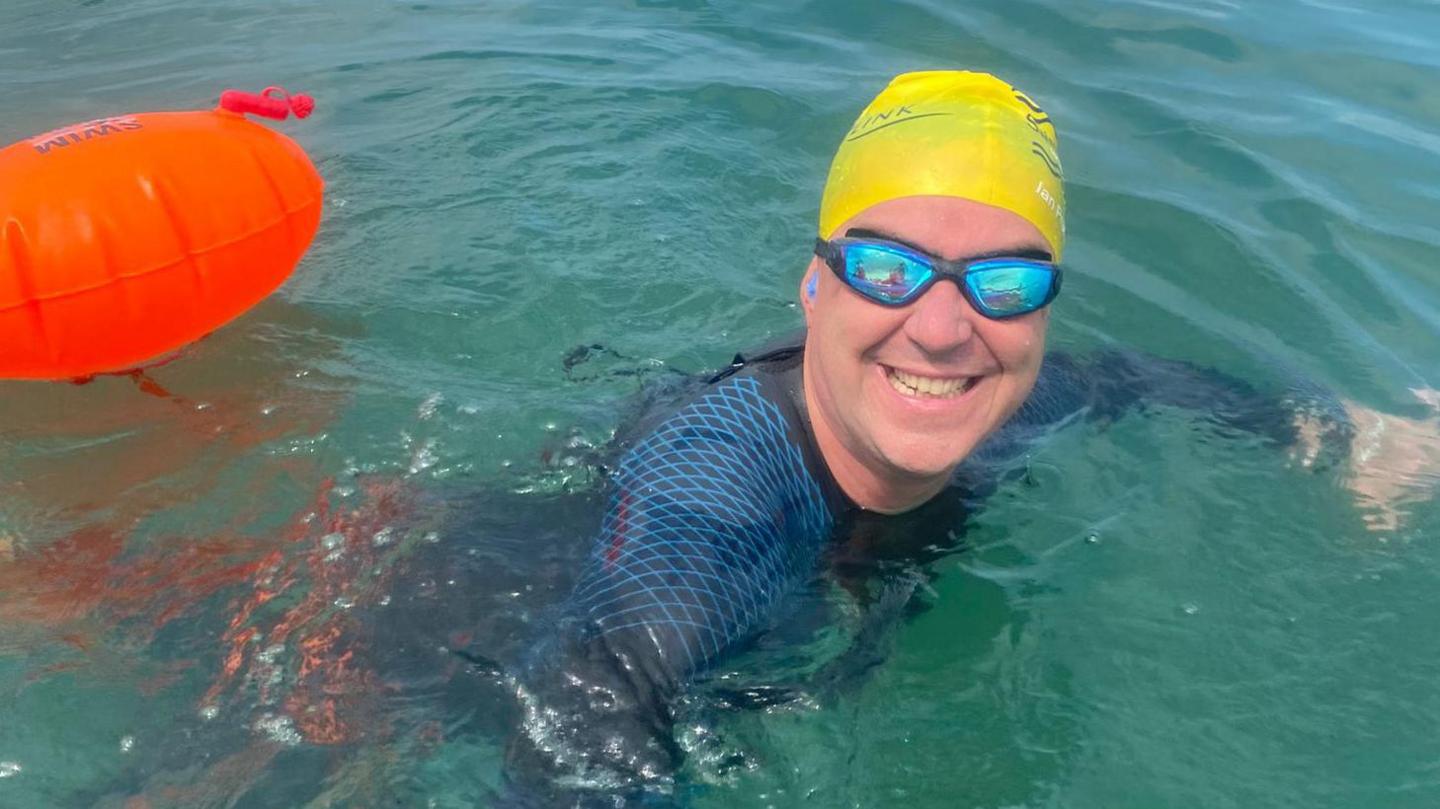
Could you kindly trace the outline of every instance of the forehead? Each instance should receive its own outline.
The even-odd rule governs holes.
[[[885,201],[864,210],[842,224],[832,236],[840,236],[854,227],[881,232],[934,255],[951,259],[998,252],[1053,251],[1039,230],[1027,220],[1009,210],[961,198],[940,196],[912,196]]]

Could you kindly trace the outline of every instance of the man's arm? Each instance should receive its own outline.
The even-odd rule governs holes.
[[[1039,436],[1072,419],[1107,422],[1154,407],[1173,407],[1193,411],[1219,428],[1261,436],[1283,447],[1295,447],[1301,442],[1299,425],[1302,417],[1312,422],[1324,455],[1347,456],[1352,432],[1348,414],[1340,400],[1322,389],[1297,380],[1281,390],[1264,391],[1240,379],[1186,362],[1159,358],[1132,351],[1107,349],[1084,357],[1056,351],[1048,354],[1033,392],[1011,420],[979,449],[976,460],[1003,460],[1023,450]]]
[[[671,736],[670,702],[687,680],[765,624],[779,600],[812,572],[833,519],[779,408],[763,396],[754,377],[734,377],[719,384],[669,417],[622,458],[613,473],[610,505],[581,578],[556,629],[539,643],[515,680],[525,716],[523,736],[512,746],[510,776],[514,781],[552,781],[559,776],[632,789],[661,788],[680,756]]]
[[[1289,371],[1276,373],[1281,381],[1268,391],[1232,376],[1187,362],[1160,358],[1133,351],[1108,349],[1083,357],[1055,351],[1048,355],[1034,392],[1010,422],[982,446],[974,460],[980,464],[1015,460],[1044,433],[1072,418],[1106,421],[1159,405],[1190,410],[1221,429],[1257,435],[1290,452],[1297,463],[1308,469],[1338,469],[1359,503],[1372,511],[1366,522],[1374,529],[1394,529],[1398,524],[1399,504],[1421,492],[1433,491],[1440,479],[1440,410],[1440,392],[1420,388],[1413,393],[1433,414],[1419,420],[1384,414],[1344,398]]]

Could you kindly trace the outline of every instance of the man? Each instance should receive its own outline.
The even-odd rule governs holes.
[[[901,75],[865,109],[837,153],[822,203],[816,255],[803,277],[801,294],[809,335],[805,342],[738,361],[685,404],[645,431],[614,469],[612,501],[588,565],[562,619],[519,667],[515,690],[525,707],[524,739],[512,747],[511,775],[548,773],[596,783],[652,784],[674,766],[679,755],[669,734],[669,702],[684,682],[765,623],[786,593],[810,576],[836,525],[866,511],[893,514],[915,508],[942,491],[956,466],[1018,409],[1036,383],[1042,361],[1048,304],[1060,287],[1056,261],[1063,246],[1063,193],[1054,130],[1038,105],[989,75],[948,71]]]
[[[862,113],[836,153],[821,205],[819,235],[799,288],[807,329],[804,341],[738,360],[675,409],[638,433],[613,471],[610,506],[579,584],[559,617],[509,679],[523,707],[523,734],[512,747],[509,774],[544,794],[548,777],[610,790],[661,788],[680,755],[670,732],[670,703],[687,681],[769,622],[784,596],[813,575],[822,551],[836,534],[938,501],[963,462],[1014,455],[1035,432],[1077,413],[1111,418],[1140,400],[1192,407],[1223,423],[1292,444],[1305,439],[1318,456],[1349,452],[1351,430],[1343,406],[1323,394],[1297,386],[1284,396],[1265,396],[1237,381],[1179,363],[1112,351],[1086,362],[1043,355],[1050,303],[1059,292],[1065,231],[1063,182],[1054,129],[1042,109],[1018,90],[986,74],[940,71],[899,75]]]

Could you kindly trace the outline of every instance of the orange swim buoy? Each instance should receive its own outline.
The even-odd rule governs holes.
[[[290,111],[303,118],[314,106],[309,97],[270,88],[260,95],[227,90],[215,110],[132,114],[98,119],[44,133],[0,149],[0,378],[63,379],[130,368],[178,348],[218,328],[252,307],[286,280],[313,239],[320,217],[323,183],[308,157],[292,139],[245,118],[244,112],[283,119]]]

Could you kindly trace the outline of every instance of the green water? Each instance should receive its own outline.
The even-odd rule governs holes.
[[[587,483],[577,450],[610,436],[638,382],[611,370],[702,370],[799,322],[793,301],[830,152],[858,109],[896,71],[954,66],[997,72],[1042,102],[1058,124],[1069,186],[1069,276],[1052,322],[1057,347],[1122,345],[1215,367],[1263,385],[1278,362],[1364,405],[1415,418],[1424,414],[1407,389],[1439,385],[1440,283],[1433,270],[1440,229],[1440,9],[1426,2],[1020,0],[888,2],[225,2],[6,0],[0,7],[0,143],[105,113],[208,106],[222,88],[281,84],[318,98],[314,117],[278,126],[306,146],[328,184],[322,230],[294,278],[272,299],[152,375],[182,402],[143,395],[125,378],[84,385],[0,384],[0,808],[474,806],[497,782],[502,733],[452,733],[467,703],[350,685],[340,715],[387,719],[332,745],[296,740],[284,695],[334,696],[303,670],[301,638],[445,584],[406,560],[458,554],[475,538],[419,531],[331,561],[317,491],[368,538],[388,525],[376,485],[423,493],[483,488],[521,491],[512,512]],[[1030,482],[1008,483],[970,529],[971,550],[939,560],[928,607],[895,631],[886,661],[831,699],[713,717],[710,729],[748,763],[728,768],[694,755],[686,773],[694,806],[1123,807],[1426,807],[1440,804],[1439,507],[1421,491],[1397,531],[1370,532],[1336,471],[1301,471],[1272,447],[1206,432],[1191,414],[1154,411],[1058,434],[1032,458]],[[269,655],[225,635],[249,597],[269,587],[280,595],[236,620],[266,633],[291,609],[308,617]],[[570,349],[597,342],[622,355],[564,370]],[[237,675],[225,677],[225,652],[247,648]]]

